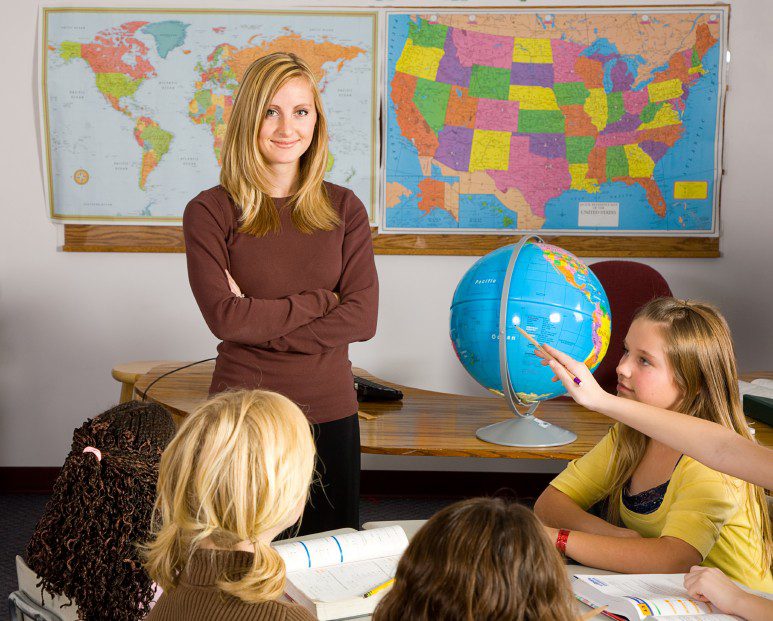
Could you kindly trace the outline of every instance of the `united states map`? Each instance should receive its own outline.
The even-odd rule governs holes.
[[[462,230],[495,232],[508,229],[539,231],[593,229],[644,232],[711,232],[716,224],[721,94],[720,42],[725,14],[680,11],[653,13],[600,10],[545,14],[516,12],[469,15],[456,12],[431,15],[390,14],[388,22],[387,119],[384,229],[389,230]]]

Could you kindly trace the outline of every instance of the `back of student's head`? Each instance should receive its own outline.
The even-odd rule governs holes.
[[[305,502],[313,471],[315,451],[309,424],[301,411],[287,398],[273,392],[254,390],[222,393],[209,400],[185,421],[163,455],[160,466],[155,514],[155,536],[146,549],[146,567],[150,575],[166,590],[174,588],[190,557],[206,538],[220,548],[229,548],[240,542],[251,541],[254,548],[254,563],[245,575],[223,577],[218,585],[222,590],[247,602],[268,601],[281,595],[284,587],[284,563],[269,545],[257,540],[261,534],[293,522]]]
[[[374,612],[374,621],[396,621],[406,619],[413,621],[541,621],[576,621],[574,604],[563,562],[535,516],[528,508],[497,498],[476,498],[456,503],[438,512],[416,534],[399,562],[394,586]]]
[[[142,567],[137,545],[145,541],[150,531],[159,462],[163,451],[175,432],[173,420],[165,409],[155,404],[131,402],[113,408],[86,422],[74,431],[71,449],[55,482],[53,493],[27,547],[27,564],[41,577],[41,587],[54,594],[63,595],[75,601],[80,619],[95,621],[105,618],[109,610],[111,620],[132,621],[142,619],[147,613],[153,597],[152,581]]]

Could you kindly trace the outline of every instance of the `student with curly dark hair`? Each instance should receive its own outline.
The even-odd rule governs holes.
[[[526,507],[498,498],[475,498],[456,503],[435,514],[416,534],[398,564],[394,586],[379,604],[373,616],[374,621],[514,621],[577,621],[578,616],[564,565],[558,552],[549,540],[536,516]]]
[[[149,610],[154,594],[151,580],[141,565],[137,544],[146,540],[150,529],[160,456],[175,432],[174,422],[167,410],[155,404],[130,402],[113,408],[86,422],[74,432],[71,450],[56,481],[53,493],[27,547],[27,563],[41,578],[39,586],[51,593],[67,597],[77,606],[78,617],[86,621],[134,621],[143,618]]]

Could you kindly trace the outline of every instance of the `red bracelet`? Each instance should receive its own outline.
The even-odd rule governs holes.
[[[558,531],[557,538],[555,544],[557,550],[564,556],[566,556],[566,547],[570,531],[565,529],[561,529]]]

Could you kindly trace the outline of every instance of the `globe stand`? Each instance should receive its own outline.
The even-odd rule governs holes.
[[[540,402],[524,403],[518,396],[511,383],[507,355],[507,340],[506,335],[509,293],[512,276],[518,256],[523,246],[530,240],[543,241],[537,236],[524,236],[513,249],[504,278],[500,303],[499,344],[500,375],[505,399],[515,418],[479,428],[475,434],[480,440],[499,445],[521,447],[548,447],[564,445],[576,440],[577,436],[572,432],[537,418],[533,415]],[[527,407],[526,413],[521,413],[515,403],[523,407]]]
[[[577,436],[572,432],[532,416],[540,403],[532,403],[525,415],[516,411],[516,417],[480,428],[476,431],[476,436],[480,439],[487,442],[500,445],[518,447],[548,447],[559,446],[570,443],[576,440]]]

